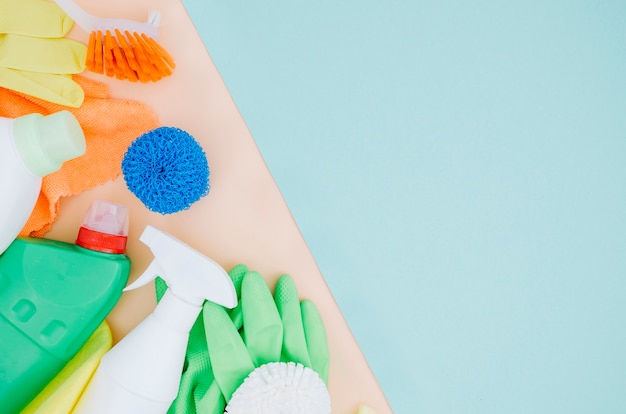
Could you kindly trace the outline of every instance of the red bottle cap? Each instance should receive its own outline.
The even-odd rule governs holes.
[[[84,219],[76,240],[76,244],[81,247],[100,252],[119,254],[125,253],[128,233],[128,210],[126,206],[105,201],[99,200],[95,200],[91,205]]]

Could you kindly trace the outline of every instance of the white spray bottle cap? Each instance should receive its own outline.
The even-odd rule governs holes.
[[[149,225],[148,225],[140,237],[141,241],[151,248],[155,258],[143,274],[123,290],[126,291],[138,288],[147,284],[158,276],[164,279],[172,293],[179,298],[194,305],[200,306],[207,300],[229,308],[234,308],[237,304],[237,298],[235,289],[231,279],[226,271],[218,264],[172,236]]]

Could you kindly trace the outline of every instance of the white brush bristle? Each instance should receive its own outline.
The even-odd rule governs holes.
[[[234,393],[226,408],[225,413],[232,414],[331,414],[330,397],[326,386],[317,373],[311,369],[295,363],[272,362],[261,366],[256,369],[245,379],[243,383]]]

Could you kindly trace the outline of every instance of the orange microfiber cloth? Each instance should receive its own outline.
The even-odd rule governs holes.
[[[135,138],[159,126],[157,117],[148,106],[140,102],[109,98],[106,84],[75,75],[73,79],[81,86],[85,93],[84,103],[78,108],[70,108],[12,91],[4,88],[0,88],[0,116],[14,118],[31,113],[51,114],[63,110],[71,111],[82,127],[86,141],[86,151],[84,155],[64,163],[61,169],[44,177],[41,191],[33,212],[19,235],[41,237],[49,230],[58,213],[60,198],[74,195],[115,178],[121,173],[121,164],[125,151]]]

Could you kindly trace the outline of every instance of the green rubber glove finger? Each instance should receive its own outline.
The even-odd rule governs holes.
[[[195,414],[195,403],[193,399],[193,392],[181,392],[184,390],[193,390],[194,386],[194,379],[190,376],[186,375],[186,371],[181,378],[179,389],[179,393],[176,398],[172,403],[167,412],[169,414]]]
[[[283,340],[281,361],[286,362],[294,362],[299,363],[307,367],[312,368],[307,346],[303,325],[299,298],[296,286],[292,278],[288,275],[282,275],[277,282],[274,294],[274,298],[276,306],[281,318],[283,327]]]
[[[73,26],[73,21],[56,3],[46,0],[0,0],[0,33],[11,33],[37,37],[43,37],[56,38],[65,36]]]
[[[207,347],[214,376],[227,402],[233,393],[241,384],[247,375],[255,368],[244,343],[239,333],[233,324],[225,308],[212,302],[206,301],[203,306],[202,315],[206,336]]]
[[[157,302],[159,302],[165,293],[167,289],[168,288],[166,283],[165,280],[160,277],[157,276],[155,279],[155,288],[156,298]]]
[[[247,273],[242,283],[241,296],[243,315],[243,326],[244,342],[255,367],[271,362],[280,361],[283,332],[283,326],[270,290],[264,279],[259,273],[252,271]]]
[[[181,379],[178,395],[168,410],[168,414],[196,414],[199,401],[203,401],[203,406],[208,406],[212,400],[213,406],[217,408],[225,403],[220,403],[220,399],[223,399],[214,378],[209,356],[207,350],[206,336],[202,317],[198,317],[193,326],[190,332]],[[157,301],[161,299],[167,289],[166,282],[158,276],[155,281],[155,286]],[[209,388],[214,385],[218,390],[218,398],[214,398],[211,394],[207,395]]]
[[[230,276],[235,288],[238,300],[237,306],[234,308],[228,311],[232,321],[235,326],[237,330],[241,329],[243,322],[243,317],[241,301],[241,287],[244,277],[248,271],[248,267],[242,264],[238,264],[229,272],[229,276]]]
[[[168,410],[168,414],[201,414],[207,412],[214,413],[221,413],[225,404],[224,398],[218,384],[213,378],[212,369],[199,368],[195,366],[196,369],[191,369],[185,372],[182,376],[178,395]],[[212,407],[209,409],[205,408]]]
[[[315,304],[309,300],[303,300],[300,305],[308,352],[312,363],[312,368],[327,385],[328,381],[328,373],[330,362],[329,351],[325,327],[322,319]]]
[[[15,69],[33,72],[56,74],[76,74],[85,71],[87,47],[81,43],[67,38],[40,38],[11,34],[0,34],[0,67]]]
[[[226,402],[219,387],[216,382],[213,382],[206,392],[195,401],[196,407],[196,413],[201,414],[223,414],[226,404]]]
[[[0,86],[9,89],[28,95],[33,96],[51,102],[70,107],[79,107],[82,103],[84,99],[84,92],[81,87],[77,83],[73,81],[70,75],[59,75],[22,71],[0,67]]]
[[[214,381],[211,364],[207,350],[203,320],[199,317],[194,324],[190,333],[180,385],[178,394],[168,412],[179,414],[188,414],[195,413],[196,401],[199,393],[205,392]]]
[[[241,288],[243,280],[245,276],[249,271],[248,267],[243,264],[238,264],[229,271],[228,273],[232,281],[236,291],[237,297],[240,298],[241,296]]]

